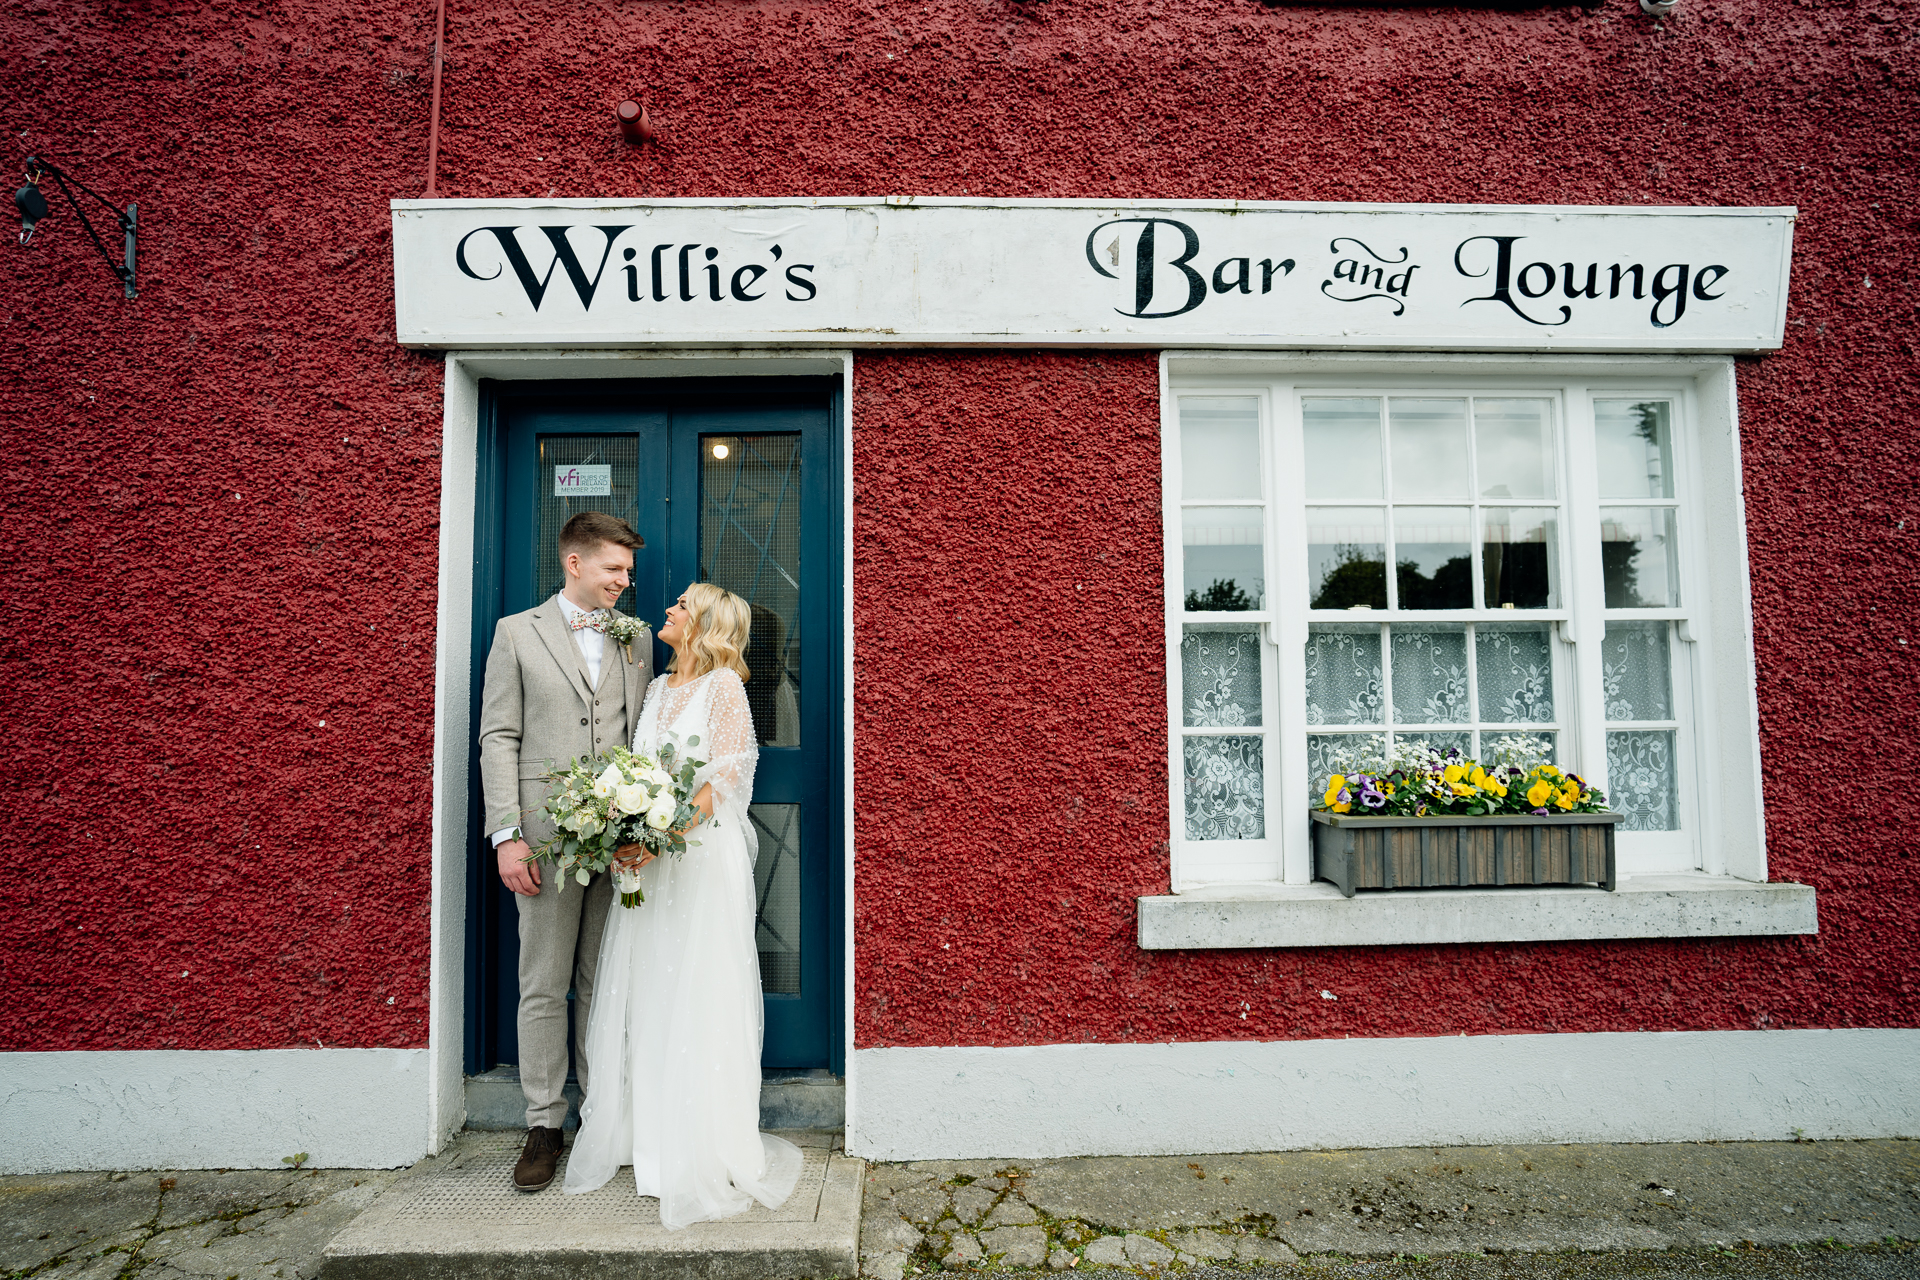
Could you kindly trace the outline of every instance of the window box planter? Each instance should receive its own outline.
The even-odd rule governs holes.
[[[1618,813],[1468,817],[1367,817],[1311,812],[1313,878],[1332,882],[1348,898],[1358,890],[1523,885],[1596,884],[1611,892],[1616,886],[1615,825],[1625,816]]]

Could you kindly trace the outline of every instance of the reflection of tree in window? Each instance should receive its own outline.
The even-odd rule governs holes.
[[[1396,567],[1400,607],[1404,609],[1448,609],[1472,607],[1471,560],[1465,556],[1455,556],[1440,564],[1429,577],[1421,573],[1417,561],[1406,559],[1399,560]]]
[[[1186,593],[1185,605],[1186,611],[1249,611],[1255,609],[1254,601],[1246,592],[1240,589],[1235,579],[1216,579],[1203,591],[1190,591]]]
[[[1309,606],[1315,609],[1344,609],[1359,605],[1384,609],[1386,605],[1386,586],[1385,563],[1379,556],[1377,548],[1364,548],[1358,545],[1344,544],[1338,547],[1335,561],[1323,574]]]

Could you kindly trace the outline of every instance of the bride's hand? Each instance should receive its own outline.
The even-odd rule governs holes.
[[[619,869],[636,872],[658,856],[644,843],[634,842],[617,847],[614,856],[614,864]]]

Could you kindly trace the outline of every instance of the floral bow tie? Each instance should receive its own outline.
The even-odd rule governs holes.
[[[592,629],[606,634],[611,618],[609,611],[599,610],[588,613],[574,614],[570,620],[570,626],[573,631]]]

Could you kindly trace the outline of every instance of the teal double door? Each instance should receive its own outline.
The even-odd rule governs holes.
[[[842,517],[839,499],[838,382],[831,380],[701,380],[483,384],[475,575],[473,702],[476,722],[485,659],[497,618],[535,606],[564,585],[556,543],[560,527],[580,510],[604,511],[626,519],[645,540],[622,609],[658,626],[666,608],[690,582],[711,581],[745,598],[752,607],[747,693],[761,747],[750,815],[760,843],[755,873],[756,928],[766,1015],[765,1068],[842,1070],[841,914],[830,907],[842,898]],[[514,902],[499,880],[479,809],[477,747],[472,759],[466,1059],[471,1074],[516,1061],[517,921]],[[662,672],[670,651],[655,643],[654,671]]]

